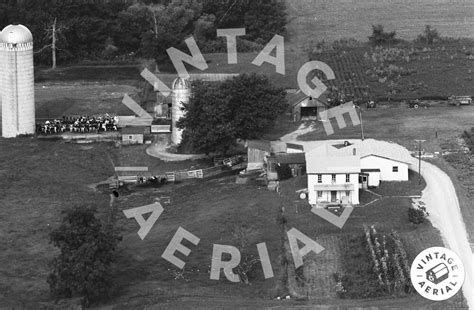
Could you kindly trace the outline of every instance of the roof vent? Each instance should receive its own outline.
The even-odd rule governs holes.
[[[353,148],[353,154],[354,156],[358,154],[357,153],[356,148]]]

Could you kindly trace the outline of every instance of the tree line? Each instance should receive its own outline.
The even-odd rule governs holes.
[[[28,27],[33,32],[35,47],[35,63],[45,65],[52,65],[52,49],[56,48],[58,64],[66,64],[86,60],[132,60],[138,57],[154,59],[159,63],[169,60],[165,49],[172,47],[186,50],[184,39],[190,35],[194,36],[203,53],[226,52],[226,43],[223,37],[216,37],[216,29],[227,28],[246,28],[246,35],[239,39],[239,51],[258,50],[276,33],[283,35],[286,29],[286,14],[283,0],[261,0],[257,1],[243,0],[88,0],[77,1],[65,0],[11,0],[0,3],[0,26],[3,30],[6,25],[19,23]]]

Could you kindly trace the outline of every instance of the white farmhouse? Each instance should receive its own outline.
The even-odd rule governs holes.
[[[329,205],[359,205],[359,175],[361,171],[360,158],[358,155],[348,155],[334,156],[330,150],[333,147],[326,145],[322,146],[312,150],[305,155],[306,159],[308,182],[308,199],[310,204],[319,207],[325,207]]]

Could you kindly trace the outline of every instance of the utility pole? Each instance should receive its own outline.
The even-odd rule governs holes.
[[[360,106],[354,104],[354,108],[359,110],[360,119],[361,129],[361,140],[364,141],[364,136],[363,125],[362,114],[362,110]]]
[[[417,183],[421,184],[421,143],[427,141],[425,140],[419,140],[415,139],[416,142],[418,142],[418,150],[419,166],[419,182]]]

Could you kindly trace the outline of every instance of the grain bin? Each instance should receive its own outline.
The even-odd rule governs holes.
[[[34,134],[35,130],[35,110],[34,87],[33,43],[33,38],[29,29],[22,25],[8,25],[0,34],[0,88],[2,123],[2,136],[7,138],[11,137],[15,137],[21,134]]]
[[[182,129],[177,128],[177,125],[176,125],[180,118],[184,116],[183,110],[182,109],[184,104],[189,102],[191,92],[191,88],[189,80],[179,77],[173,81],[172,86],[172,129],[171,140],[173,144],[177,145],[181,142],[182,136]]]

